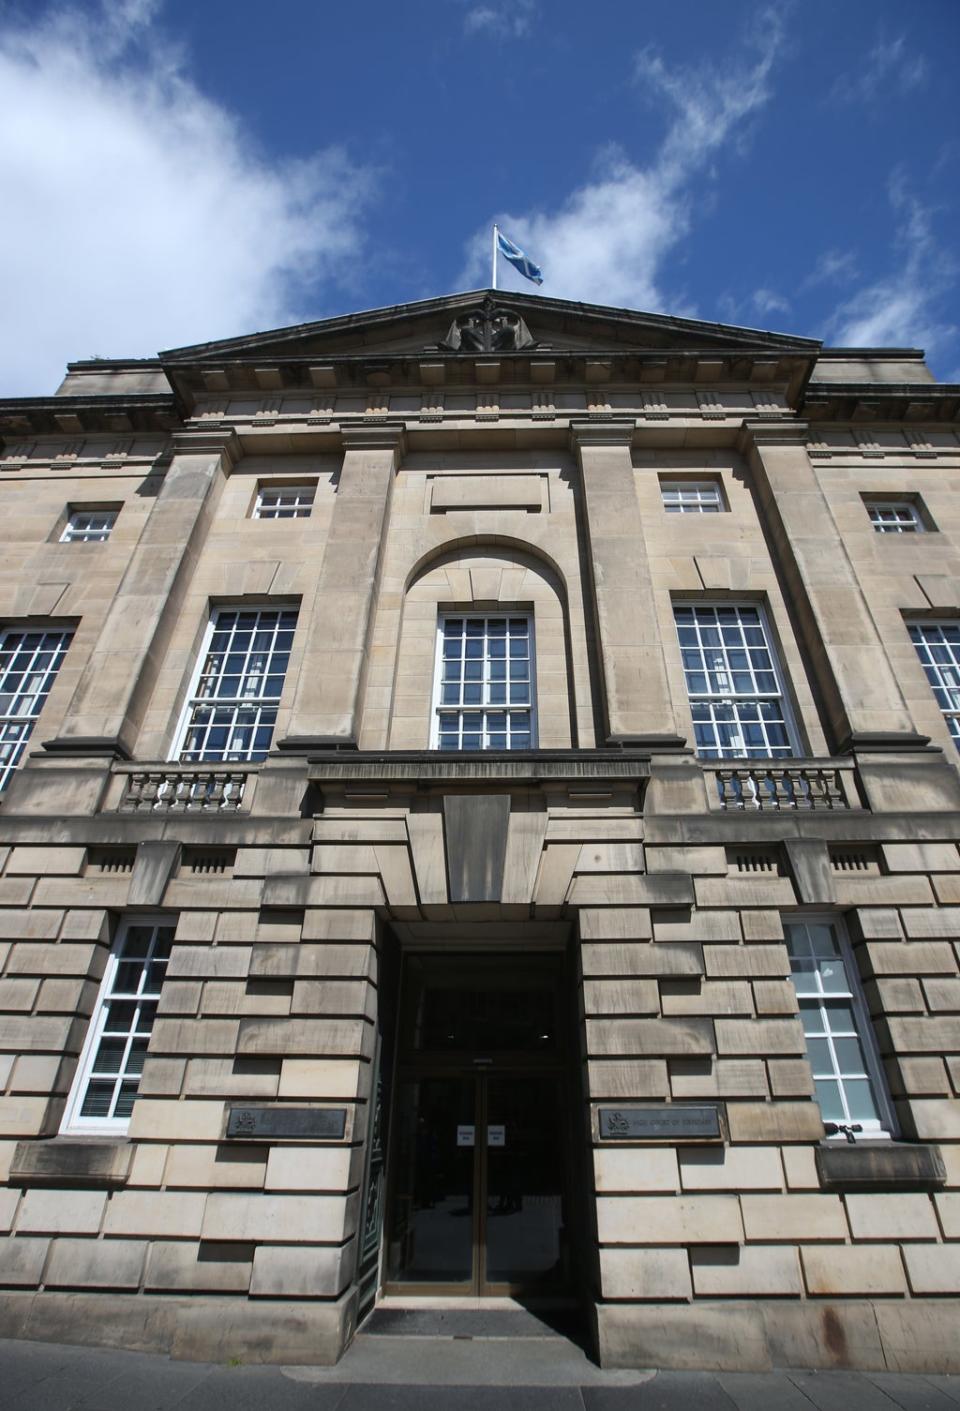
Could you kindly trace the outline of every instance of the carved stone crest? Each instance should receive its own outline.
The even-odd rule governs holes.
[[[501,351],[512,351],[535,347],[536,343],[522,318],[516,311],[499,304],[488,295],[483,303],[457,316],[446,335],[436,346],[445,351],[489,353]]]

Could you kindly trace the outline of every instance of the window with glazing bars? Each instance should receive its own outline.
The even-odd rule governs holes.
[[[850,947],[837,922],[784,922],[784,931],[816,1093],[824,1122],[845,1126],[861,1125],[864,1134],[876,1135],[889,1131],[892,1125],[890,1111],[872,1038],[869,1017],[859,989]]]
[[[60,542],[65,543],[92,542],[105,542],[109,537],[117,517],[116,510],[101,510],[81,511],[77,510],[71,512],[66,526],[61,536]]]
[[[124,921],[110,957],[66,1109],[62,1130],[81,1131],[121,1131],[126,1127],[136,1097],[161,988],[174,937],[174,919],[141,919]]]
[[[476,616],[451,615],[440,619],[437,650],[434,725],[432,747],[444,750],[516,750],[536,747],[532,617],[517,615]]]
[[[910,624],[908,629],[923,668],[956,746],[960,750],[960,622],[924,622]]]
[[[724,511],[725,507],[719,483],[715,481],[696,482],[678,481],[661,481],[661,492],[664,509],[669,513],[715,513]]]
[[[869,517],[876,532],[886,534],[923,533],[925,528],[917,507],[913,502],[905,500],[892,501],[868,501],[867,506]]]
[[[0,791],[6,786],[13,771],[20,762],[27,742],[52,687],[73,635],[70,629],[10,629],[0,632]]]
[[[784,689],[763,613],[759,606],[676,603],[674,609],[682,661],[694,728],[697,753],[702,758],[776,758],[793,756],[795,733],[790,719]]]
[[[224,608],[216,612],[209,626],[178,734],[174,756],[184,762],[257,761],[265,758],[271,744],[298,615],[296,608]]]
[[[309,517],[314,502],[316,486],[312,484],[301,484],[297,485],[260,485],[252,517],[264,519],[273,519]]]

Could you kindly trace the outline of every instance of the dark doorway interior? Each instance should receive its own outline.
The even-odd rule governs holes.
[[[517,957],[502,952],[483,956],[429,954],[405,956],[401,993],[397,1080],[394,1105],[386,1279],[387,1291],[489,1295],[559,1294],[571,1288],[571,1117],[579,1105],[569,1099],[562,957],[552,954]]]

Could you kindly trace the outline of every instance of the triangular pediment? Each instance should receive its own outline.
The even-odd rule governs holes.
[[[732,353],[817,352],[819,342],[772,332],[505,291],[479,290],[356,313],[235,338],[168,350],[160,355],[163,362],[192,364],[254,358],[268,361],[307,358],[420,356],[425,353],[488,352],[602,353],[711,351]]]

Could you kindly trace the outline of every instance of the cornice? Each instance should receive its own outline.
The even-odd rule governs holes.
[[[650,755],[647,751],[599,750],[484,752],[482,756],[460,755],[455,758],[438,752],[417,751],[378,753],[353,753],[334,751],[310,754],[307,763],[308,779],[317,784],[367,783],[386,790],[391,784],[412,784],[418,787],[465,784],[479,785],[593,781],[640,782],[650,777]]]
[[[79,435],[96,432],[167,432],[181,421],[181,408],[174,393],[141,393],[0,399],[0,436],[14,436],[52,434]]]
[[[338,394],[403,395],[499,388],[542,392],[552,387],[639,387],[651,392],[691,387],[707,393],[737,387],[760,392],[779,388],[792,406],[801,395],[816,362],[813,354],[798,349],[694,348],[567,349],[539,344],[537,348],[484,354],[426,350],[391,354],[272,355],[183,360],[163,365],[168,379],[190,412],[210,397],[295,395],[316,398]]]
[[[812,421],[851,422],[950,422],[960,419],[960,384],[919,383],[833,382],[810,381],[799,409]]]

